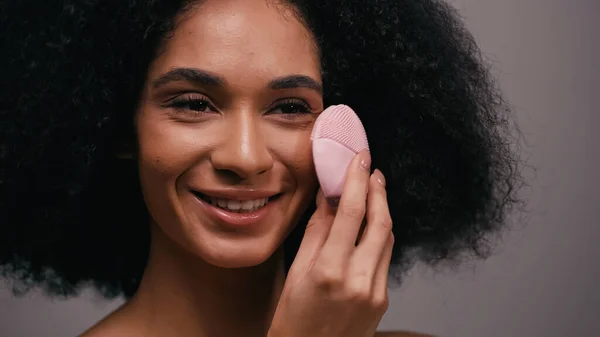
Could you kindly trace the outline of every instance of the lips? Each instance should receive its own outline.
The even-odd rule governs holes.
[[[273,206],[279,202],[281,194],[275,194],[270,197],[250,198],[244,200],[231,198],[226,198],[209,195],[196,191],[192,191],[202,210],[211,218],[225,228],[236,229],[243,228],[254,227],[262,223],[269,223],[264,221],[272,211],[277,210]]]
[[[231,212],[240,213],[244,213],[256,211],[266,206],[269,201],[277,197],[277,195],[271,197],[242,200],[232,199],[220,197],[211,196],[204,194],[200,192],[194,191],[193,193],[199,198],[215,207],[217,207]]]

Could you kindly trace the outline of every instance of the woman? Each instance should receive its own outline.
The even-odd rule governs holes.
[[[469,253],[484,257],[488,235],[500,228],[516,197],[518,156],[511,151],[506,109],[472,40],[448,5],[435,0],[373,1],[275,1],[260,0],[148,1],[15,1],[2,1],[2,80],[0,104],[0,206],[3,233],[0,244],[0,262],[4,275],[18,281],[21,292],[40,285],[51,295],[71,295],[90,283],[107,297],[125,295],[127,303],[82,336],[372,336],[387,307],[387,274],[399,282],[401,273],[417,259],[433,264]],[[310,133],[315,119],[325,107],[345,103],[357,111],[367,130],[371,151],[359,153],[349,169],[343,196],[336,211],[320,199],[310,151]]]

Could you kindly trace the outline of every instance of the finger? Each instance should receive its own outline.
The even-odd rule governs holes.
[[[302,273],[307,271],[315,260],[316,255],[325,242],[329,234],[331,226],[334,216],[334,212],[330,205],[326,202],[321,189],[319,189],[316,200],[317,206],[315,212],[310,219],[307,224],[303,238],[296,256],[290,269],[289,273]]]
[[[359,230],[355,244],[355,246],[357,246],[361,240],[366,230],[366,228],[367,222],[365,218],[362,222],[361,226]]]
[[[378,262],[373,283],[373,295],[376,302],[388,305],[387,304],[388,298],[388,278],[391,260],[393,252],[394,242],[394,237],[392,232],[390,232],[387,239],[381,258]]]
[[[367,150],[363,150],[356,155],[348,168],[344,187],[331,229],[330,233],[323,249],[323,255],[326,257],[347,257],[350,251],[354,249],[356,240],[366,211],[366,206],[367,192],[369,184],[371,156]]]
[[[370,267],[374,269],[380,259],[387,240],[392,229],[392,221],[387,200],[387,194],[385,188],[385,179],[380,170],[376,169],[371,177],[369,193],[367,201],[367,225],[360,241],[354,253],[361,262],[366,268]]]

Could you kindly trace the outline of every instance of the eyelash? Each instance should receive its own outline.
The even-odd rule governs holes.
[[[205,113],[207,108],[208,109],[215,111],[216,109],[205,96],[199,96],[185,95],[177,98],[171,101],[168,105],[168,107],[172,108],[175,112],[185,114],[192,115],[196,117]],[[203,104],[204,110],[192,109],[192,104]]]
[[[177,113],[192,115],[194,117],[198,117],[206,113],[208,109],[215,111],[217,110],[206,97],[202,96],[184,95],[173,100],[167,105]],[[296,118],[298,115],[309,114],[313,112],[310,106],[304,100],[288,98],[279,101],[269,109],[269,113],[277,110],[281,110],[284,106],[288,108],[293,107],[295,112],[281,113],[286,118]],[[201,110],[197,107],[193,110],[192,105],[194,104],[202,104]]]
[[[279,110],[284,106],[291,107],[296,107],[295,111],[299,107],[302,111],[298,112],[286,113],[281,113],[288,118],[292,118],[298,115],[309,114],[313,112],[311,108],[305,101],[298,99],[291,99],[287,98],[289,99],[284,99],[279,101],[270,111]]]

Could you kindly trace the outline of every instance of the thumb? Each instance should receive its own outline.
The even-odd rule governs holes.
[[[314,213],[308,221],[304,235],[296,256],[289,272],[290,275],[299,274],[303,274],[310,269],[321,248],[327,240],[335,214],[328,202],[327,203],[320,188],[317,194],[316,201],[317,207]]]

